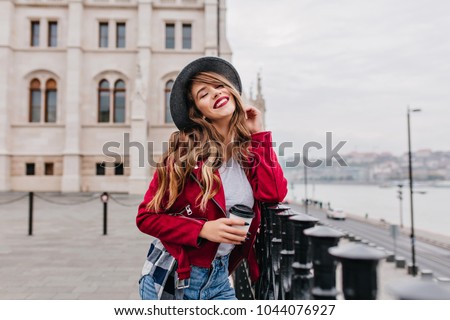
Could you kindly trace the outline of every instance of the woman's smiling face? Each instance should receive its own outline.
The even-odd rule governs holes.
[[[213,123],[217,121],[230,120],[236,108],[235,101],[233,96],[226,86],[222,85],[214,85],[201,82],[194,82],[192,86],[191,93],[196,106],[203,115]]]

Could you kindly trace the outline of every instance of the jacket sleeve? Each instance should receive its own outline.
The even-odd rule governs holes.
[[[272,146],[272,137],[271,132],[265,131],[252,134],[251,148],[250,179],[254,192],[255,199],[264,202],[279,202],[283,201],[287,193],[287,181],[284,176],[283,172]]]
[[[199,247],[199,234],[205,222],[205,221],[193,219],[182,216],[172,216],[170,212],[153,212],[147,208],[148,203],[152,200],[156,193],[158,186],[158,175],[156,171],[154,176],[146,193],[143,201],[139,206],[136,221],[137,226],[141,232],[148,234],[161,240],[161,241],[177,245],[186,246]]]

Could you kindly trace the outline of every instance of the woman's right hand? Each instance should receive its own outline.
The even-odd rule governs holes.
[[[233,227],[233,225],[245,226],[245,221],[239,219],[221,218],[216,220],[206,222],[200,232],[199,237],[206,239],[213,242],[221,243],[225,243],[239,245],[246,241],[247,236],[247,232]]]

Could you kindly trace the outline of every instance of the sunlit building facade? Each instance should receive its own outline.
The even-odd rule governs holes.
[[[164,142],[175,129],[169,113],[168,104],[172,84],[181,68],[192,60],[208,54],[231,60],[231,50],[226,37],[226,2],[222,0],[5,0],[0,3],[0,191],[46,191],[79,192],[106,191],[140,193],[145,192],[151,173],[151,159],[161,154]]]

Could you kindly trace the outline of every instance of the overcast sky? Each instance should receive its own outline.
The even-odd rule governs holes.
[[[246,93],[252,85],[255,92],[257,72],[261,71],[263,91],[267,106],[266,121],[268,129],[272,131],[277,142],[293,141],[295,152],[300,152],[307,141],[316,141],[325,145],[325,136],[327,131],[333,132],[333,145],[342,140],[348,141],[342,149],[343,154],[354,151],[365,152],[390,152],[397,155],[407,152],[407,125],[406,110],[408,105],[414,108],[421,108],[422,112],[412,114],[411,121],[413,150],[426,148],[450,151],[450,0],[267,0],[227,0],[227,23],[228,39],[233,51],[233,63],[240,72]]]

